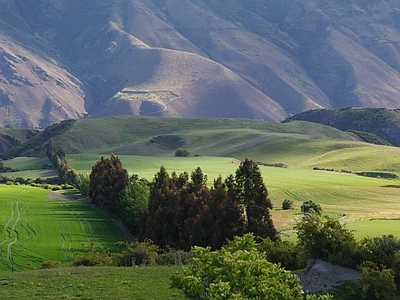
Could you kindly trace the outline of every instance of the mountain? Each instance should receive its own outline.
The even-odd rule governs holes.
[[[242,1],[238,0],[119,0],[109,1],[69,0],[0,0],[0,126],[15,127],[44,128],[60,120],[128,114],[173,117],[196,117],[249,118],[279,121],[290,115],[315,108],[335,108],[353,106],[398,108],[400,100],[400,2],[393,0],[267,0]]]
[[[382,139],[378,144],[385,144],[386,141],[395,146],[400,146],[400,109],[354,108],[344,108],[342,109],[329,109],[313,110],[300,113],[285,120],[284,123],[292,121],[306,121],[330,126],[343,131],[353,131],[362,138],[378,140],[374,137],[365,133],[369,133]]]

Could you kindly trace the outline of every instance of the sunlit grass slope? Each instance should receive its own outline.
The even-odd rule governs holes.
[[[87,201],[77,200],[53,200],[46,198],[49,192],[43,189],[26,186],[12,186],[0,185],[0,272],[15,270],[21,270],[39,267],[43,260],[55,260],[65,263],[71,261],[76,253],[89,251],[92,242],[95,250],[101,250],[114,249],[114,242],[125,240],[119,227],[108,217],[97,211],[92,209]]]
[[[249,148],[279,138],[285,137],[297,139],[326,139],[350,141],[356,139],[351,135],[327,126],[306,122],[291,122],[286,124],[242,119],[183,119],[122,116],[106,118],[78,120],[63,133],[55,137],[56,142],[68,153],[107,153],[114,152],[118,154],[153,155],[172,155],[178,147],[188,148],[193,155],[216,156],[221,156],[231,152]]]

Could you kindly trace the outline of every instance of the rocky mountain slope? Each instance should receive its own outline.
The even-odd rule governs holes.
[[[69,0],[0,0],[0,122],[0,126],[42,128],[66,118],[98,117],[123,114],[154,115],[170,117],[241,117],[279,121],[289,115],[316,108],[357,106],[397,108],[400,102],[400,2],[393,0],[311,0],[306,2],[299,0],[242,1],[238,0],[119,0],[109,1]]]

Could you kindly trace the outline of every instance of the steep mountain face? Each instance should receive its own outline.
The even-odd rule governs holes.
[[[97,117],[122,114],[155,115],[170,117],[242,117],[280,121],[288,115],[316,108],[356,106],[397,108],[400,100],[400,2],[393,0],[311,0],[306,2],[299,0],[256,0],[252,1],[228,0],[100,0],[96,1],[82,0],[0,0],[0,126],[17,127],[43,127],[66,118]]]

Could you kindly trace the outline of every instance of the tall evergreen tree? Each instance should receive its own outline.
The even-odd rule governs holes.
[[[118,203],[122,192],[126,186],[128,181],[128,174],[127,170],[123,168],[120,159],[113,154],[112,153],[110,159],[102,157],[92,168],[92,171],[90,175],[90,179],[89,196],[92,202],[97,206],[101,206],[111,212],[115,212],[118,206]]]
[[[164,246],[177,247],[181,237],[181,216],[182,212],[179,203],[178,191],[176,188],[175,183],[179,182],[179,179],[183,180],[183,177],[179,178],[174,174],[172,179],[169,175],[164,166],[163,165],[155,176],[150,186],[150,195],[149,199],[148,212],[142,233],[142,237],[151,239],[156,245]]]
[[[261,173],[257,164],[250,159],[246,158],[240,165],[236,172],[235,179],[234,192],[239,202],[243,204],[246,208],[247,226],[247,232],[250,232],[257,236],[264,238],[269,236],[272,240],[276,239],[277,233],[270,216],[269,210],[272,209],[272,204],[268,196],[268,191],[263,181]]]

